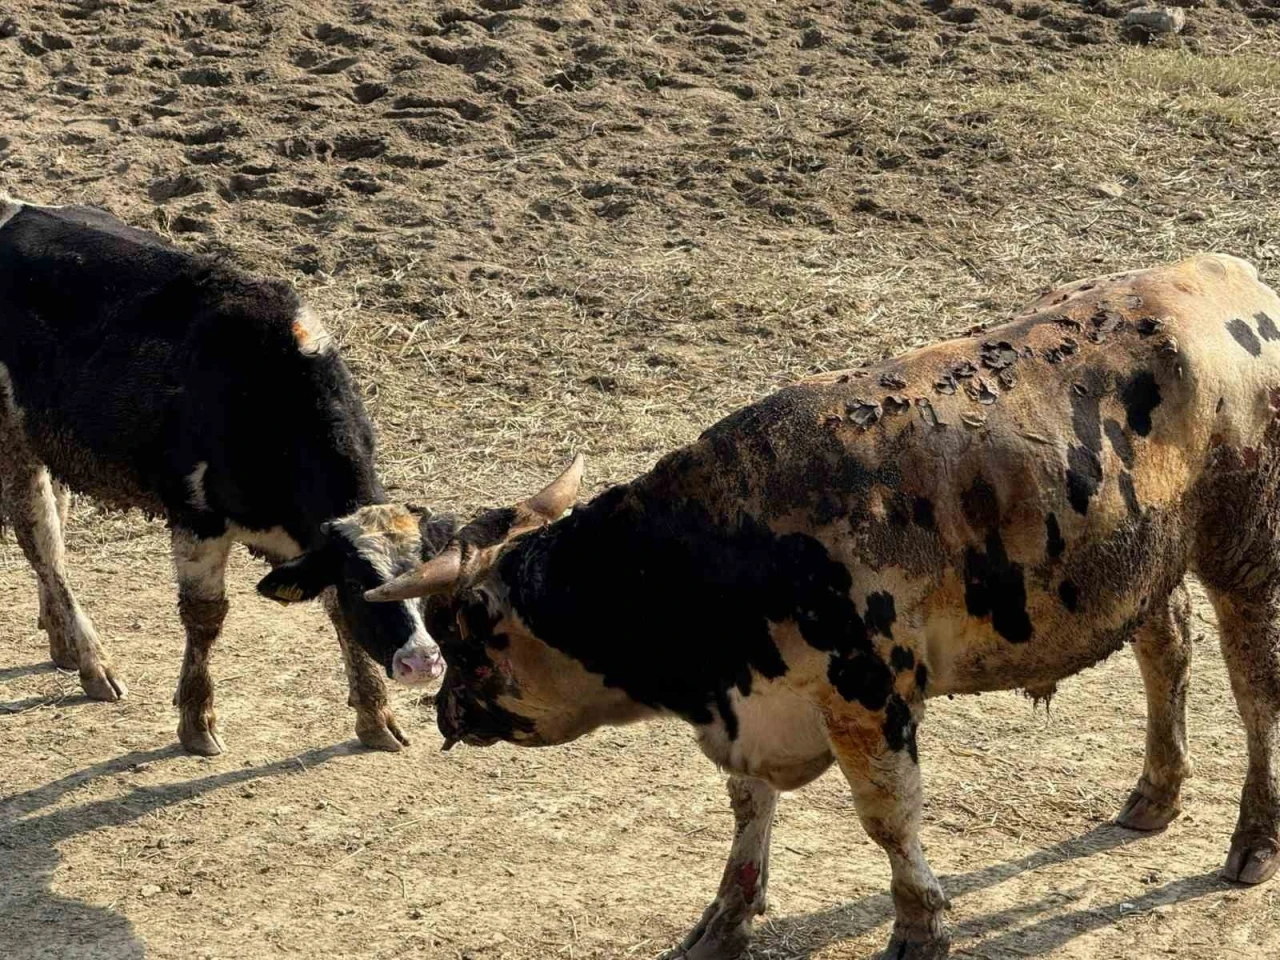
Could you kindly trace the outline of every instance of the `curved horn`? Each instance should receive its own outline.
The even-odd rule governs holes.
[[[365,600],[376,602],[405,600],[447,591],[455,585],[461,573],[461,552],[454,546],[431,560],[383,585],[365,592]]]
[[[537,494],[525,501],[525,506],[539,515],[551,521],[557,520],[574,505],[583,476],[585,461],[582,454],[578,454],[570,465],[560,475]]]

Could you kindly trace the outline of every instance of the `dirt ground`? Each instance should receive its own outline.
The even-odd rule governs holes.
[[[1052,283],[1214,249],[1247,257],[1280,282],[1280,1],[1189,0],[1184,35],[1151,43],[1125,33],[1122,2],[929,0],[925,3],[613,0],[459,0],[455,2],[15,0],[0,10],[0,188],[35,202],[92,202],[195,248],[295,281],[339,336],[379,428],[382,468],[397,497],[464,511],[517,498],[583,450],[593,489],[630,477],[725,413],[800,374],[853,365],[1004,315]],[[171,697],[182,652],[163,529],[77,500],[69,535],[74,583],[132,689],[121,704],[88,703],[47,661],[32,577],[11,539],[0,550],[0,959],[48,958],[652,958],[682,936],[714,892],[732,828],[721,780],[676,722],[602,732],[555,751],[439,749],[432,711],[401,690],[393,698],[414,746],[398,756],[366,753],[355,744],[336,643],[318,608],[278,609],[252,594],[260,570],[246,555],[234,564],[232,611],[213,661],[226,756],[204,761],[176,751]],[[954,903],[955,956],[987,958],[1275,957],[1280,951],[1280,884],[1246,891],[1219,881],[1243,776],[1243,739],[1202,602],[1190,729],[1197,766],[1182,819],[1151,838],[1108,825],[1141,768],[1144,707],[1136,667],[1127,653],[1065,684],[1047,713],[1015,693],[935,703],[921,737],[928,853]],[[844,783],[831,775],[783,801],[775,837],[770,906],[751,956],[827,960],[868,957],[885,942],[891,918],[886,860],[860,830]]]

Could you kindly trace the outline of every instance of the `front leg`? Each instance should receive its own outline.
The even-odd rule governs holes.
[[[357,710],[356,733],[359,742],[367,748],[396,753],[411,743],[399,726],[389,707],[385,684],[378,667],[350,635],[346,621],[339,609],[335,589],[327,589],[322,596],[325,609],[335,628],[343,656],[349,691],[348,705]]]
[[[752,919],[765,911],[770,835],[779,792],[765,781],[733,775],[727,783],[735,820],[735,836],[716,899],[708,906],[699,922],[678,948],[663,954],[661,960],[735,960],[744,953],[750,938]]]
[[[922,796],[921,781],[915,746],[915,731],[923,703],[908,706],[903,698],[894,693],[885,709],[870,711],[856,705],[841,705],[840,714],[828,719],[828,734],[838,761],[852,789],[858,816],[868,834],[888,854],[892,873],[891,888],[896,916],[891,941],[880,960],[941,960],[949,953],[949,939],[943,915],[948,903],[924,855],[919,839]]]
[[[201,538],[187,530],[175,529],[171,540],[179,597],[178,602],[180,617],[186,633],[186,647],[179,681],[174,699],[180,715],[178,736],[186,751],[203,756],[215,756],[223,752],[224,746],[217,731],[213,684],[208,669],[209,655],[227,614],[228,604],[225,594],[225,569],[232,541],[229,536]]]

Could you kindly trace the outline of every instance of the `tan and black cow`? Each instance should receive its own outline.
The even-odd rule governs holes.
[[[1018,687],[1038,693],[1131,643],[1149,696],[1146,763],[1119,822],[1138,829],[1161,828],[1177,815],[1188,765],[1184,718],[1190,656],[1183,574],[1196,572],[1218,611],[1222,647],[1247,734],[1249,766],[1225,874],[1246,884],[1267,880],[1280,865],[1280,789],[1273,755],[1280,741],[1280,300],[1243,260],[1203,255],[1180,264],[1073,284],[1042,298],[1010,322],[864,369],[799,383],[736,413],[632,483],[611,489],[553,524],[528,505],[488,517],[485,537],[463,534],[437,558],[369,596],[386,600],[435,593],[452,598],[457,634],[441,635],[448,665],[438,723],[448,742],[558,745],[603,725],[674,713],[695,725],[703,752],[729,771],[737,833],[718,896],[674,957],[717,960],[738,956],[765,901],[769,834],[778,790],[800,787],[837,762],[849,781],[863,826],[889,856],[897,918],[886,958],[932,958],[946,955],[945,897],[922,853],[916,731],[929,697]],[[559,484],[576,490],[579,464]]]

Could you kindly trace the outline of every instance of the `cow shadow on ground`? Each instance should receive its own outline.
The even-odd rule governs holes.
[[[1234,888],[1214,872],[1178,879],[1157,887],[1144,887],[1141,892],[1112,904],[1061,912],[1069,897],[1058,894],[953,924],[952,932],[955,942],[986,936],[971,955],[992,959],[1045,955],[1077,937],[1134,915]],[[759,924],[752,944],[761,955],[805,959],[832,944],[858,937],[894,919],[892,896],[887,892],[814,913]],[[1146,836],[1109,823],[1019,858],[964,873],[939,878],[948,897],[955,898],[989,888],[1027,872],[1083,858],[1140,841]],[[956,948],[956,955],[965,955],[965,950]]]
[[[29,676],[55,673],[58,669],[50,660],[39,663],[0,668],[0,683]]]
[[[75,790],[98,778],[135,772],[153,763],[184,755],[176,745],[154,750],[131,752],[88,767],[41,786],[0,799],[0,918],[0,956],[8,960],[32,960],[55,957],[66,960],[143,960],[147,949],[127,918],[113,909],[91,905],[54,893],[51,884],[60,859],[57,844],[76,836],[138,820],[153,812],[215,790],[248,782],[301,772],[339,756],[363,751],[354,741],[347,741],[262,765],[232,769],[191,780],[154,786],[138,785],[124,794],[40,813]]]

